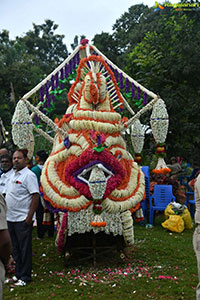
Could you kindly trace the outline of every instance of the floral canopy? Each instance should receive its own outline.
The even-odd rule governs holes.
[[[130,77],[116,66],[93,45],[89,44],[85,38],[69,57],[39,84],[29,92],[18,102],[12,121],[13,142],[20,148],[27,148],[29,157],[33,156],[34,146],[34,140],[33,129],[53,144],[52,151],[44,166],[41,177],[41,191],[46,205],[50,210],[60,213],[60,226],[58,234],[58,248],[63,240],[63,227],[68,226],[68,236],[76,232],[83,233],[92,230],[96,233],[102,231],[116,235],[122,233],[127,244],[132,244],[134,240],[132,215],[133,211],[141,212],[140,203],[144,196],[145,187],[143,174],[138,164],[144,141],[144,130],[139,120],[140,116],[148,110],[152,109],[150,122],[155,140],[157,144],[158,162],[155,172],[160,172],[164,173],[169,171],[163,159],[165,151],[164,145],[168,129],[168,116],[164,101]],[[64,108],[62,119],[55,121],[51,120],[45,113],[45,109],[49,108],[55,100],[55,96],[62,90],[61,85],[75,73],[74,79],[68,94],[69,107]],[[135,153],[135,161],[127,150],[126,143],[123,137],[123,132],[132,126],[132,142]],[[50,136],[38,126],[40,120],[49,125],[55,133],[54,137]],[[40,100],[36,107],[31,102],[34,93],[39,93]],[[122,109],[126,109],[133,115],[129,120],[122,116]],[[129,105],[131,99],[137,112]]]

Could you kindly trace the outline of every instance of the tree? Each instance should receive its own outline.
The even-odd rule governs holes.
[[[102,34],[96,34],[93,39],[93,42],[96,47],[106,56],[114,63],[117,63],[118,59],[119,51],[119,47],[113,36],[108,33],[104,32],[100,33]]]
[[[200,89],[198,83],[200,79],[199,47],[200,43],[200,24],[198,12],[188,14],[171,10],[166,13],[162,12],[159,15],[159,20],[158,25],[153,31],[146,33],[143,41],[138,44],[128,56],[127,63],[127,71],[149,89],[160,94],[160,95],[166,102],[170,118],[169,134],[167,140],[169,146],[168,155],[181,155],[184,159],[188,159],[192,162],[200,163],[199,151],[197,151],[200,145],[200,130],[198,126],[200,109],[198,104],[198,100],[200,95]]]
[[[120,18],[116,20],[115,24],[113,26],[113,37],[115,41],[116,41],[121,53],[125,52],[134,45],[134,46],[139,42],[140,42],[143,37],[145,32],[144,27],[144,25],[149,14],[150,9],[146,5],[140,4],[139,5],[135,5],[130,7],[127,12],[124,13]]]
[[[63,42],[64,35],[55,34],[55,30],[59,26],[50,20],[46,20],[44,24],[40,25],[33,24],[33,30],[28,31],[24,36],[18,37],[14,40],[10,40],[8,31],[3,30],[0,34],[0,66],[1,70],[0,77],[0,104],[1,102],[0,111],[0,115],[6,127],[10,126],[11,118],[14,110],[15,102],[13,102],[14,97],[10,101],[10,95],[12,90],[12,96],[15,94],[16,101],[22,97],[26,93],[35,86],[52,71],[68,56],[68,52],[66,46]]]
[[[59,27],[51,20],[45,20],[45,23],[41,25],[37,25],[33,22],[33,30],[28,31],[25,36],[21,37],[17,37],[16,40],[19,44],[24,45],[26,50],[26,54],[30,57],[33,63],[39,63],[44,75],[48,75],[49,72],[53,70],[68,56],[68,52],[65,44],[63,43],[64,35],[55,34],[55,30]]]

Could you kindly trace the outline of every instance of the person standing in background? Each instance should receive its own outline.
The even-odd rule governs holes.
[[[5,197],[6,192],[7,184],[8,186],[10,176],[13,174],[14,170],[13,169],[12,158],[9,154],[5,154],[0,157],[0,165],[1,169],[3,172],[0,178],[0,193],[2,193]]]
[[[182,168],[180,164],[179,164],[177,159],[176,157],[172,157],[170,160],[170,163],[172,164],[168,164],[167,167],[171,169],[171,172],[169,174],[170,177],[174,179],[178,179],[181,176],[182,172]]]
[[[0,151],[0,159],[1,157],[1,156],[5,154],[9,154],[7,149],[5,148],[1,148]],[[0,177],[2,175],[3,171],[0,166]]]
[[[36,211],[37,229],[37,239],[42,239],[44,236],[46,231],[48,232],[48,236],[51,237],[53,237],[54,233],[54,214],[47,211],[45,214],[46,216],[48,213],[49,220],[48,225],[43,224],[44,214],[45,207],[42,205],[41,197],[40,196],[38,207]],[[32,168],[31,171],[32,171],[36,174],[38,181],[39,187],[40,185],[40,178],[42,170],[43,167],[45,162],[48,157],[48,155],[46,151],[44,150],[40,150],[36,152],[36,157],[37,165]]]
[[[39,189],[36,175],[27,167],[27,150],[16,150],[13,155],[13,163],[15,171],[10,177],[9,186],[8,184],[5,199],[7,206],[7,216],[8,228],[11,238],[13,249],[13,257],[16,263],[15,270],[16,281],[15,286],[25,286],[27,282],[31,282],[32,260],[32,233],[33,221],[35,218],[34,214],[37,208],[39,199]]]
[[[8,230],[6,218],[6,204],[3,196],[0,193],[0,300],[2,300],[3,294],[3,285],[5,278],[5,272],[9,263],[11,252],[11,241],[10,236]]]

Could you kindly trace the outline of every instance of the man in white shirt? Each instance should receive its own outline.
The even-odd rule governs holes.
[[[39,189],[36,175],[32,171],[28,169],[27,164],[27,150],[16,150],[13,155],[13,163],[15,171],[10,177],[9,184],[7,187],[6,196],[5,198],[7,206],[7,215],[8,229],[11,237],[13,249],[13,257],[16,263],[15,270],[15,275],[18,280],[15,284],[17,286],[25,286],[27,282],[31,282],[32,258],[32,232],[33,222],[35,218],[35,212],[38,205],[39,197]]]
[[[6,192],[6,188],[10,177],[12,173],[13,175],[14,170],[13,169],[12,158],[9,154],[5,154],[0,157],[0,166],[3,173],[2,174],[0,178],[0,193],[2,193],[5,197]]]

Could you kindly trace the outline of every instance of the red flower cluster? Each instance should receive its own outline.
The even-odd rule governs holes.
[[[110,153],[105,149],[101,152],[99,153],[90,149],[89,150],[82,153],[80,157],[70,163],[67,167],[65,173],[67,182],[68,182],[83,195],[88,199],[92,199],[92,198],[88,185],[84,183],[79,181],[74,177],[74,173],[82,169],[87,167],[90,163],[95,161],[104,163],[104,164],[108,166],[112,166],[113,171],[114,175],[109,178],[107,182],[107,185],[106,190],[104,194],[103,199],[107,198],[114,189],[118,186],[119,186],[122,180],[125,176],[125,171],[122,167],[118,160]]]

